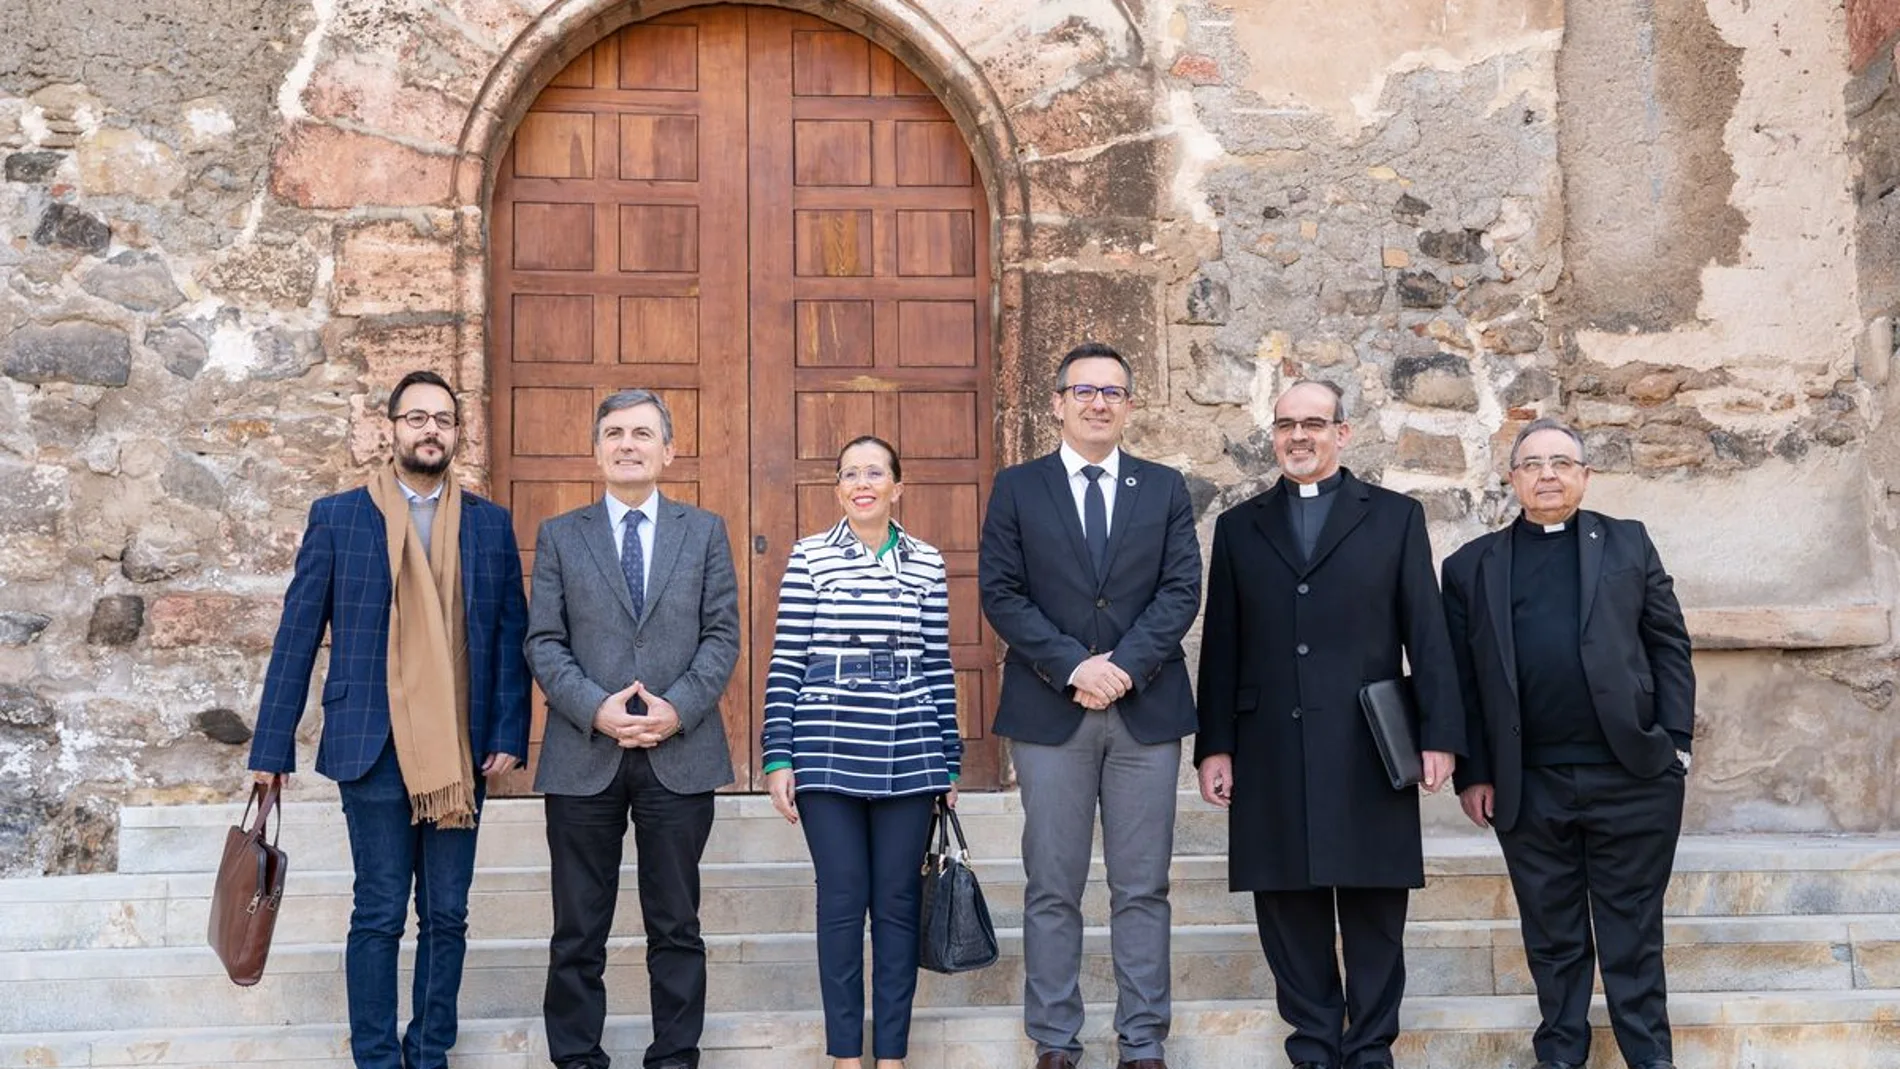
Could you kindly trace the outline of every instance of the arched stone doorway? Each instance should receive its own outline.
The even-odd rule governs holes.
[[[525,550],[540,520],[599,495],[587,434],[593,406],[607,391],[636,384],[662,391],[675,413],[679,457],[665,492],[722,513],[733,536],[747,642],[722,710],[743,786],[752,785],[776,588],[791,541],[836,519],[830,466],[838,444],[859,433],[880,433],[905,453],[907,489],[900,516],[908,527],[944,550],[951,569],[953,643],[968,750],[965,784],[991,787],[999,781],[999,752],[987,729],[995,682],[995,644],[980,616],[975,587],[977,527],[996,459],[990,208],[978,170],[950,113],[906,66],[866,37],[816,17],[778,8],[725,6],[679,10],[616,30],[574,57],[529,106],[495,168],[489,214],[488,275],[491,492],[513,509]]]

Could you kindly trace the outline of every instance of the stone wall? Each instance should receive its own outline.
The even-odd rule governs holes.
[[[1900,92],[1894,89],[1893,3],[1487,0],[1451,5],[1264,0],[796,0],[892,49],[936,88],[969,137],[991,195],[999,308],[999,440],[1013,459],[1052,443],[1044,395],[1048,359],[1085,334],[1123,346],[1139,367],[1132,447],[1189,471],[1203,522],[1271,481],[1270,400],[1291,376],[1321,375],[1345,387],[1358,431],[1349,464],[1426,502],[1440,553],[1510,516],[1501,451],[1521,422],[1550,412],[1584,425],[1599,469],[1591,503],[1648,520],[1692,612],[1705,691],[1690,821],[1700,828],[1900,828],[1891,626],[1900,446],[1885,385],[1900,298]],[[479,487],[486,471],[483,208],[493,164],[534,92],[569,58],[621,24],[683,4],[573,0],[157,0],[129,14],[85,0],[43,0],[0,15],[0,873],[110,869],[118,802],[227,797],[238,782],[279,599],[311,498],[352,483],[385,447],[374,411],[396,376],[417,365],[438,368],[471,396],[464,476]]]
[[[1190,376],[1186,398],[1218,408],[1167,438],[1231,502],[1271,477],[1263,412],[1288,376],[1320,375],[1343,385],[1361,424],[1348,463],[1427,502],[1441,553],[1510,514],[1503,450],[1524,419],[1557,413],[1584,427],[1597,468],[1591,504],[1647,520],[1675,574],[1701,648],[1747,651],[1700,656],[1705,691],[1691,823],[1704,828],[1878,828],[1900,824],[1889,614],[1894,592],[1892,524],[1883,456],[1884,358],[1863,367],[1889,307],[1897,228],[1881,184],[1855,183],[1855,168],[1886,166],[1870,119],[1852,132],[1843,13],[1797,3],[1658,3],[1482,4],[1414,8],[1409,22],[1317,2],[1250,6],[1184,5],[1173,24],[1172,92],[1206,175],[1177,210],[1212,215],[1220,242],[1173,291],[1169,359]]]

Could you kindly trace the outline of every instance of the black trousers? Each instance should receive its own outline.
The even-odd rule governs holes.
[[[682,795],[666,789],[653,773],[646,749],[627,749],[611,785],[594,796],[547,795],[545,801],[554,916],[543,1010],[551,1060],[556,1066],[606,1069],[611,1061],[600,1045],[606,1011],[604,975],[607,942],[617,901],[623,840],[631,817],[635,835],[638,887],[645,932],[653,1037],[642,1061],[650,1069],[697,1066],[705,1013],[707,962],[698,916],[700,897],[699,865],[715,815],[713,793]]]
[[[1532,1041],[1539,1059],[1585,1063],[1592,1035],[1587,1019],[1594,970],[1599,967],[1612,1029],[1624,1059],[1633,1066],[1673,1058],[1664,969],[1663,899],[1671,873],[1682,818],[1685,774],[1678,764],[1654,779],[1637,779],[1616,763],[1525,768],[1519,815],[1512,830],[1497,832],[1520,911],[1523,939],[1542,1019]]]
[[[1293,1030],[1285,1045],[1289,1060],[1351,1069],[1392,1064],[1391,1048],[1399,1032],[1399,1011],[1405,984],[1403,940],[1410,891],[1403,888],[1322,888],[1309,890],[1254,893],[1259,936],[1275,982],[1278,1013]],[[1334,927],[1344,960],[1343,992]]]
[[[936,793],[867,799],[818,789],[797,794],[798,809],[816,873],[817,902],[816,935],[820,986],[825,1015],[827,1055],[834,1058],[862,1057],[864,1033],[864,928],[867,911],[870,917],[873,969],[871,990],[875,1059],[907,1058],[912,1006],[919,968],[920,874]]]

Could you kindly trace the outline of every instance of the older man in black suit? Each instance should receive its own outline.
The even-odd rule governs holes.
[[[1669,577],[1642,524],[1579,509],[1590,476],[1581,435],[1558,420],[1540,419],[1524,427],[1512,445],[1510,481],[1524,509],[1514,524],[1465,545],[1444,562],[1444,602],[1466,704],[1472,754],[1456,775],[1463,809],[1475,824],[1496,828],[1518,902],[1524,941],[1543,1019],[1532,1040],[1540,1069],[1577,1069],[1587,1061],[1591,1032],[1587,1019],[1594,965],[1600,965],[1612,1028],[1623,1056],[1633,1069],[1673,1069],[1663,956],[1663,902],[1680,828],[1694,717],[1695,687],[1687,629]]]
[[[1100,808],[1111,909],[1111,947],[1118,990],[1115,1018],[1122,1069],[1165,1069],[1163,1047],[1171,1021],[1168,898],[1180,741],[1194,730],[1193,704],[1180,641],[1200,607],[1200,558],[1189,495],[1180,472],[1124,454],[1118,447],[1133,396],[1132,368],[1113,348],[1091,342],[1069,352],[1057,370],[1051,405],[1063,433],[1057,452],[1002,471],[995,481],[982,535],[979,574],[983,610],[1008,647],[995,732],[1010,739],[1025,812],[1025,1030],[1037,1047],[1037,1069],[1071,1069],[1081,1061],[1081,898],[1087,879],[1096,809]]]
[[[1447,781],[1463,746],[1464,726],[1422,507],[1405,495],[1368,485],[1340,466],[1340,453],[1352,436],[1339,390],[1327,382],[1301,381],[1286,389],[1275,406],[1271,434],[1283,476],[1273,487],[1223,513],[1215,527],[1200,671],[1197,761],[1203,798],[1230,811],[1230,887],[1253,892],[1260,938],[1275,980],[1278,1010],[1292,1028],[1285,1050],[1297,1069],[1368,1069],[1391,1066],[1405,976],[1402,945],[1410,889],[1424,884],[1418,790],[1394,788],[1358,699],[1363,685],[1400,677],[1408,661],[1418,714],[1416,729],[1426,791]],[[1343,990],[1335,948],[1335,924],[1344,960]]]

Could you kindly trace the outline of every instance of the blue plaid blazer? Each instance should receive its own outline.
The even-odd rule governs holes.
[[[331,640],[330,666],[322,688],[323,726],[315,771],[341,783],[364,775],[380,754],[390,733],[387,677],[389,610],[392,592],[384,519],[366,489],[360,488],[317,500],[312,506],[274,643],[249,761],[251,770],[289,773],[295,767],[295,731],[305,709],[315,657],[327,627]],[[464,493],[460,536],[461,570],[468,647],[471,750],[477,763],[494,752],[526,758],[530,717],[530,679],[523,651],[527,614],[517,542],[508,511],[476,495]]]

